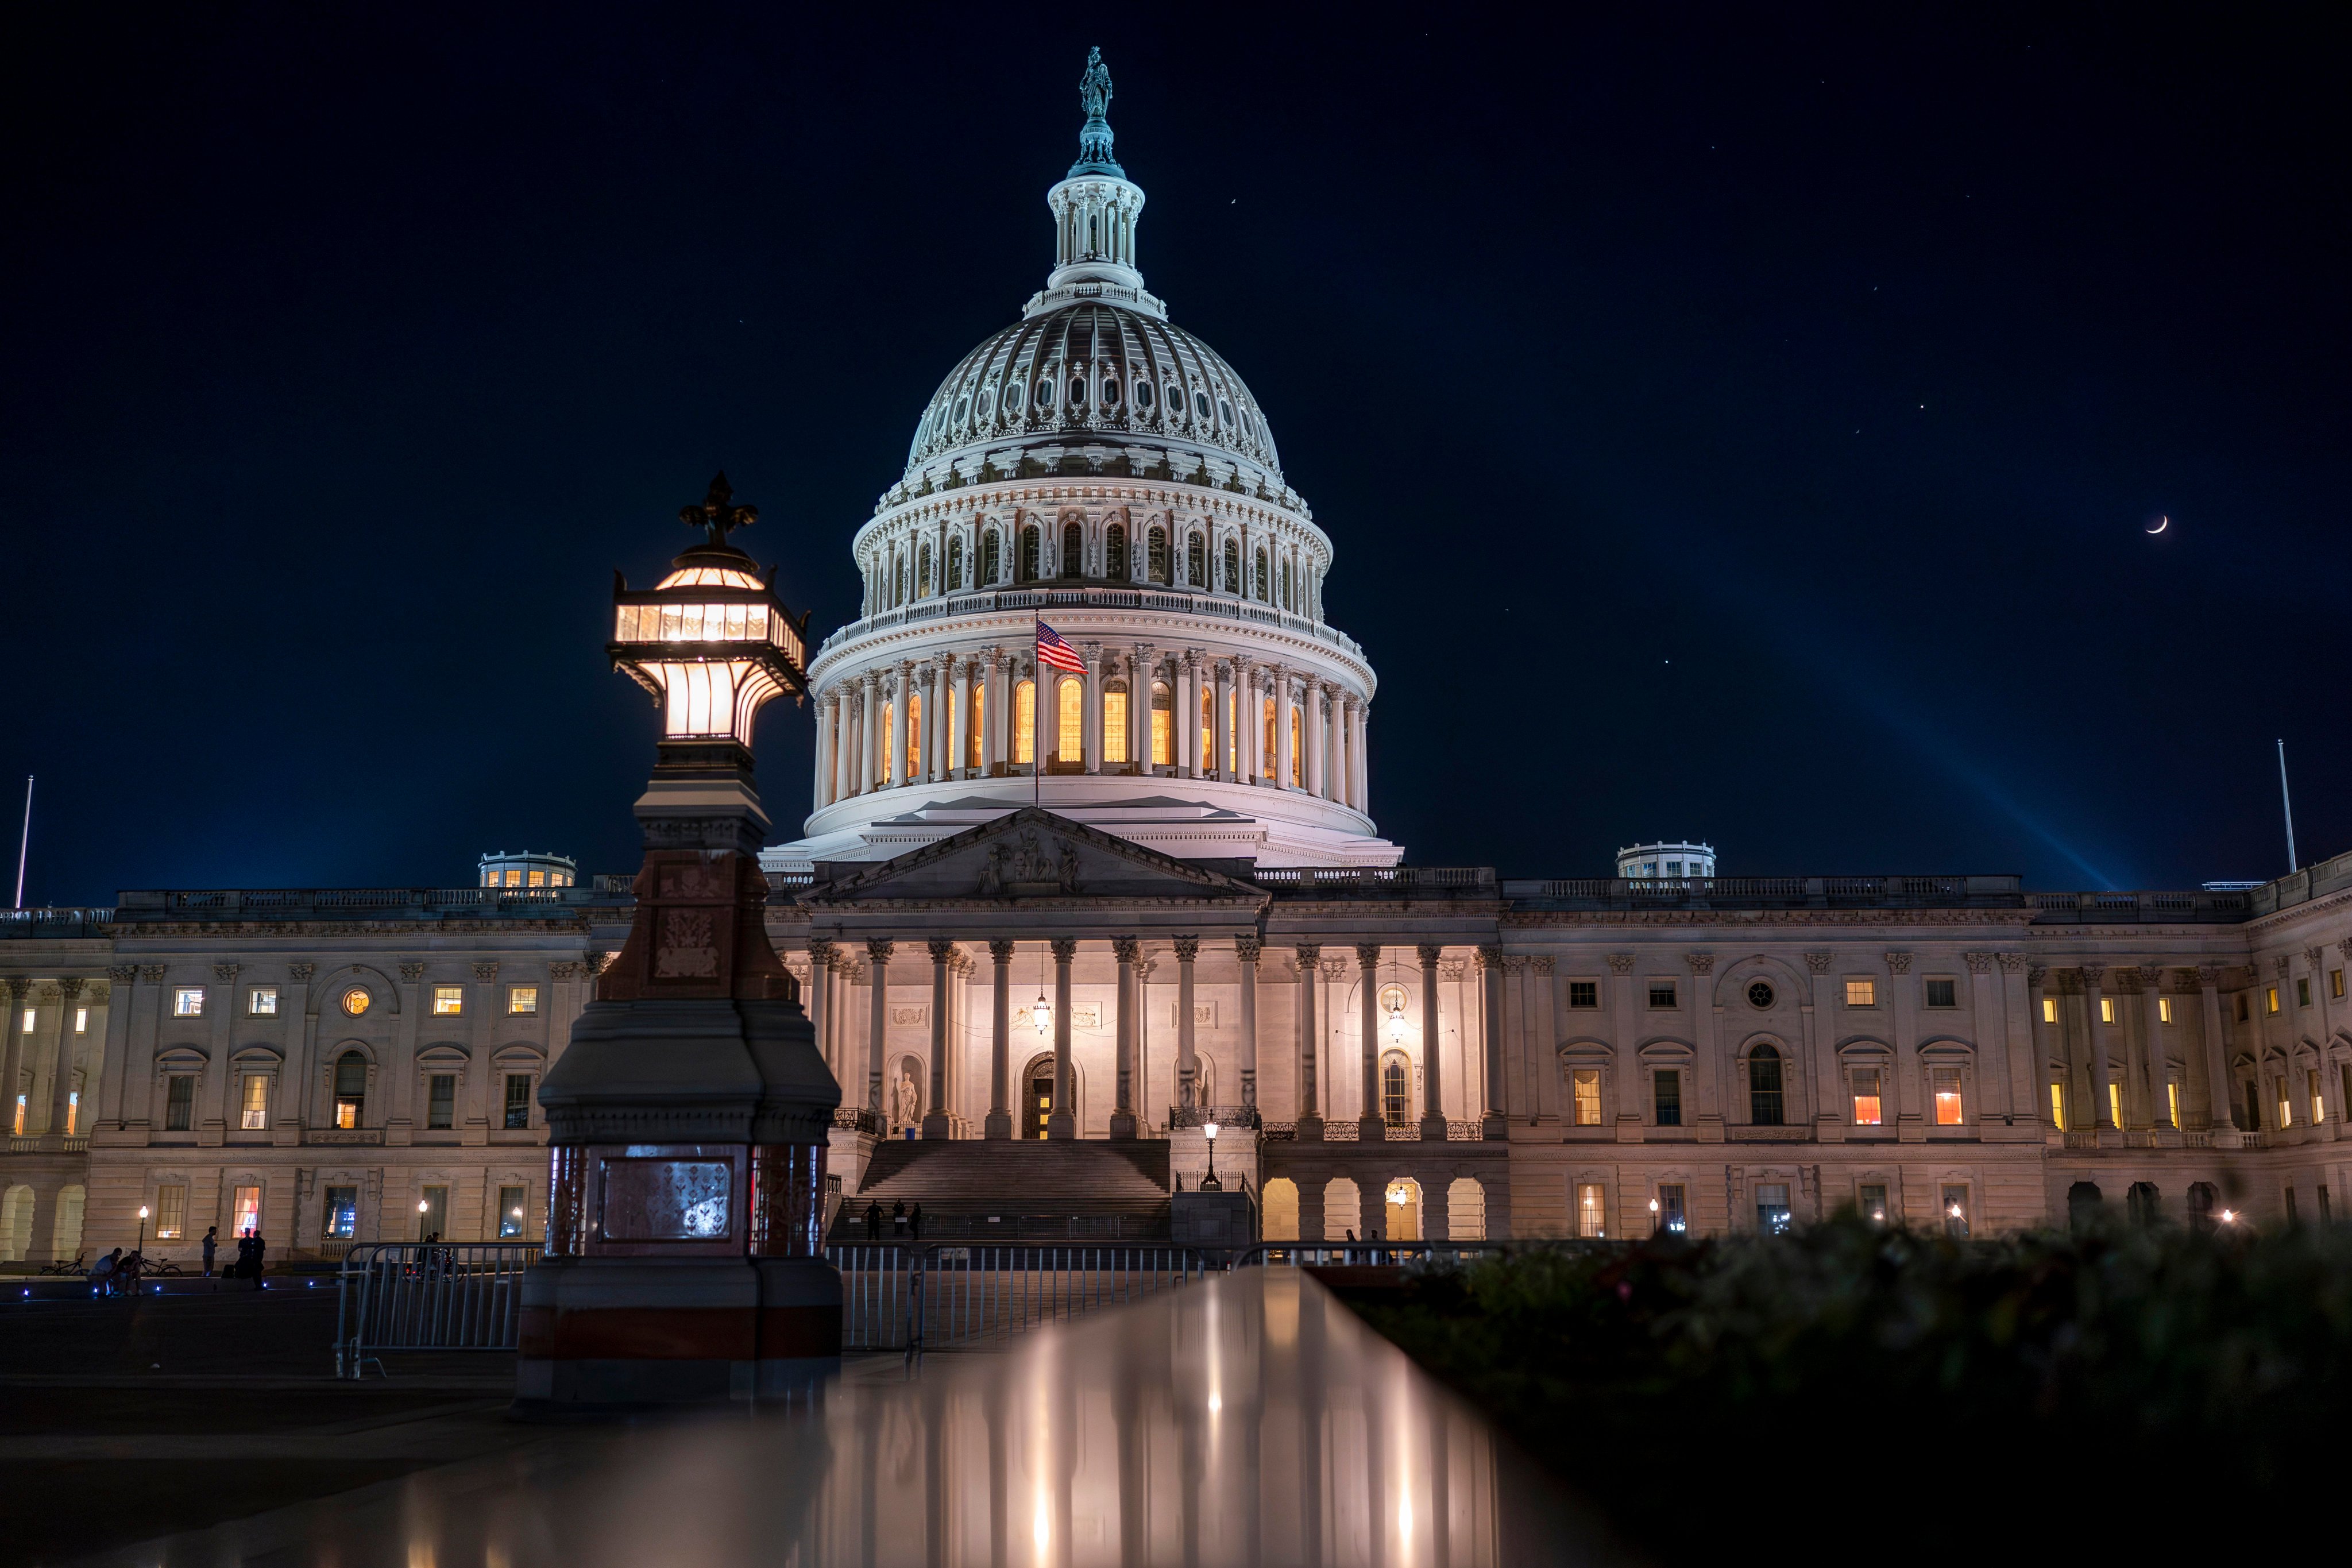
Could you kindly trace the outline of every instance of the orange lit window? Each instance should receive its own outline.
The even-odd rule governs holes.
[[[1103,761],[1107,763],[1125,763],[1128,760],[1128,694],[1121,689],[1105,692],[1103,699]]]
[[[1935,1117],[1937,1125],[1951,1126],[1962,1124],[1963,1113],[1960,1071],[1958,1068],[1937,1068],[1933,1070],[1932,1086]]]
[[[1077,677],[1066,677],[1060,682],[1056,694],[1057,720],[1057,761],[1066,765],[1079,763],[1084,761],[1084,691],[1083,683]]]
[[[1853,1069],[1853,1121],[1856,1125],[1875,1126],[1883,1122],[1879,1069],[1873,1068]]]
[[[1571,1072],[1571,1081],[1575,1126],[1599,1126],[1601,1121],[1601,1074],[1599,1068],[1577,1068]]]
[[[1036,697],[1034,681],[1025,679],[1017,683],[1014,693],[1013,743],[1013,762],[1022,764],[1034,764],[1036,720]]]
[[[920,777],[924,710],[922,696],[919,693],[909,693],[908,700],[908,771],[910,778]]]
[[[1874,981],[1871,979],[1849,979],[1844,982],[1845,1005],[1853,1007],[1866,1007],[1874,1005]]]

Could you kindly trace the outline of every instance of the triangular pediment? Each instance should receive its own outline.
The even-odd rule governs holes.
[[[1205,865],[1169,856],[1033,805],[905,854],[816,884],[801,900],[811,906],[894,900],[1152,900],[1171,898],[1256,905],[1269,899],[1264,889]]]

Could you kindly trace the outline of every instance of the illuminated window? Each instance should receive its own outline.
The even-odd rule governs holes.
[[[80,1135],[79,1110],[80,1095],[79,1089],[68,1092],[65,1134],[69,1137]]]
[[[184,1184],[174,1184],[157,1187],[154,1209],[154,1239],[160,1241],[182,1239],[184,1232],[187,1190]]]
[[[2063,1130],[2067,1126],[2064,1085],[2053,1081],[2050,1086],[2050,1091],[2053,1125]]]
[[[523,1073],[506,1075],[504,1084],[504,1103],[503,1126],[505,1130],[528,1130],[530,1123],[530,1109],[531,1075]]]
[[[1655,1124],[1662,1127],[1682,1125],[1680,1070],[1661,1068],[1654,1073],[1654,1101]]]
[[[2281,1010],[2279,991],[2276,986],[2266,987],[2266,1012],[2271,1015],[2277,1015]]]
[[[1789,1200],[1789,1186],[1784,1183],[1759,1183],[1755,1188],[1759,1234],[1769,1236],[1784,1235],[1792,1227],[1792,1216]]]
[[[1084,758],[1084,689],[1082,681],[1077,677],[1065,677],[1059,683],[1055,696],[1057,714],[1057,762],[1066,766],[1083,763]]]
[[[538,987],[518,985],[509,988],[509,1011],[510,1016],[535,1016],[539,1009]]]
[[[879,767],[881,779],[887,783],[894,779],[895,739],[896,729],[893,720],[894,702],[887,700],[880,705]]]
[[[535,888],[544,887],[547,881],[546,873],[543,868],[533,868],[529,874],[529,886]]]
[[[195,1079],[193,1075],[174,1074],[166,1079],[165,1131],[189,1131],[193,1125],[193,1106]]]
[[[2120,1104],[2120,1084],[2111,1081],[2107,1086],[2111,1123],[2118,1127],[2122,1126],[2124,1121]]]
[[[240,1237],[249,1232],[259,1233],[261,1189],[258,1185],[243,1185],[233,1188],[231,1207],[232,1235]]]
[[[1936,1124],[1948,1126],[1962,1125],[1963,1110],[1960,1068],[1955,1067],[1933,1068],[1931,1084]]]
[[[74,1022],[74,1033],[78,1036],[87,1035],[88,1030],[89,1009],[84,1006],[76,1008]]]
[[[249,1015],[255,1016],[269,1016],[277,1015],[278,1008],[278,992],[276,986],[254,986],[249,991]]]
[[[1876,1126],[1883,1124],[1883,1115],[1880,1070],[1875,1068],[1857,1068],[1852,1073],[1853,1120],[1856,1125]]]
[[[982,745],[987,698],[987,681],[976,679],[971,685],[970,707],[966,717],[967,766],[975,770],[986,766]]]
[[[333,1090],[335,1103],[334,1126],[348,1131],[359,1127],[363,1111],[368,1076],[366,1058],[358,1051],[347,1051],[339,1058],[334,1069]]]
[[[11,1119],[10,1131],[15,1135],[25,1135],[26,1128],[27,1096],[20,1092],[15,1099]]]
[[[1151,689],[1151,707],[1150,763],[1156,766],[1174,763],[1173,746],[1172,701],[1170,688],[1165,682],[1154,682]]]
[[[523,1185],[501,1186],[499,1193],[499,1201],[498,1235],[500,1239],[511,1239],[523,1236],[527,1213],[527,1190]]]
[[[1292,763],[1291,768],[1290,785],[1295,788],[1304,787],[1303,773],[1305,752],[1303,730],[1303,710],[1294,707],[1290,714]]]
[[[1888,1216],[1887,1187],[1882,1184],[1860,1184],[1857,1188],[1857,1207],[1864,1219],[1874,1225],[1885,1225]]]
[[[2055,1024],[2057,1020],[2057,1002],[2055,997],[2045,995],[2042,1000],[2042,1021],[2046,1024]]]
[[[202,1015],[204,1010],[205,993],[202,987],[184,987],[175,989],[173,1013],[179,1016],[197,1016]],[[27,1016],[26,1031],[30,1030],[30,1012]]]
[[[2168,1025],[2175,1022],[2172,999],[2168,997],[2158,997],[2158,1012],[2160,1023]]]
[[[258,1131],[266,1129],[268,1079],[265,1074],[247,1074],[242,1078],[240,1126],[243,1131]]]
[[[2325,1121],[2326,1118],[2324,1103],[2320,1087],[2321,1079],[2320,1073],[2315,1069],[2308,1069],[2306,1073],[2307,1084],[2307,1096],[2311,1109],[2311,1123],[2315,1126]]]
[[[28,1035],[34,1033],[36,1026],[37,1009],[33,1007],[27,1007],[23,1010],[20,1022],[20,1033]]]
[[[1647,991],[1650,1009],[1658,1010],[1673,1009],[1677,1005],[1676,984],[1670,980],[1663,981],[1654,980],[1649,982]]]
[[[1276,741],[1276,706],[1275,698],[1267,697],[1261,701],[1261,712],[1263,734],[1260,770],[1262,776],[1267,779],[1273,779],[1277,758]]]
[[[1578,1236],[1584,1238],[1602,1238],[1606,1237],[1604,1188],[1601,1183],[1579,1183],[1576,1187]]]
[[[1925,1005],[1929,1008],[1948,1009],[1957,1007],[1956,982],[1949,978],[1928,978],[1924,983]]]
[[[1016,684],[1013,698],[1014,717],[1013,729],[1013,762],[1023,764],[1034,764],[1036,713],[1035,686],[1034,680],[1023,679]]]
[[[2341,967],[2329,971],[2331,996],[2340,999],[2346,996],[2346,984],[2345,972]]]
[[[2167,1085],[2168,1121],[2171,1127],[2176,1131],[2180,1128],[2179,1085],[2177,1081],[2168,1081]]]
[[[1388,1126],[1401,1128],[1404,1126],[1409,1109],[1410,1069],[1407,1059],[1400,1054],[1391,1052],[1384,1060],[1381,1070],[1382,1118]]]
[[[1580,1126],[1599,1126],[1601,1121],[1601,1071],[1598,1068],[1574,1068],[1570,1074],[1574,1124]]]
[[[463,987],[456,985],[436,985],[432,992],[432,1013],[436,1016],[457,1016],[463,1012]]]
[[[1201,695],[1199,755],[1203,770],[1214,770],[1217,766],[1218,747],[1216,743],[1213,693],[1204,686]]]
[[[355,1186],[330,1186],[325,1189],[325,1201],[323,1205],[324,1235],[329,1239],[350,1240],[355,1237],[359,1188]]]
[[[919,692],[910,692],[908,697],[908,772],[910,778],[919,778],[922,765],[923,700]]]
[[[1750,1054],[1748,1066],[1748,1069],[1751,1125],[1778,1126],[1783,1124],[1783,1079],[1781,1057],[1770,1045],[1758,1045]]]
[[[1874,980],[1866,978],[1860,979],[1849,978],[1844,983],[1845,1005],[1851,1007],[1867,1007],[1875,1005]]]
[[[1945,1184],[1942,1189],[1942,1215],[1945,1231],[1948,1237],[1954,1239],[1967,1239],[1969,1234],[1969,1195],[1968,1186],[1961,1184]]]
[[[1129,761],[1128,749],[1129,705],[1128,694],[1124,689],[1106,690],[1103,699],[1103,760],[1106,764],[1123,764]]]
[[[1681,1183],[1659,1185],[1657,1202],[1657,1228],[1660,1232],[1679,1235],[1686,1233],[1687,1222],[1685,1187]]]
[[[363,987],[352,987],[342,994],[340,1003],[342,1009],[348,1016],[358,1016],[367,1012],[372,1003],[371,994]]]
[[[452,1074],[433,1074],[428,1078],[428,1108],[425,1126],[431,1130],[450,1130],[454,1124],[454,1109],[457,1078]]]
[[[2100,1022],[2104,1025],[2111,1025],[2116,1022],[2116,1005],[2115,998],[2103,995],[2100,999]]]
[[[1590,1009],[1598,1007],[1598,982],[1590,980],[1573,980],[1569,983],[1569,1005],[1572,1008]]]

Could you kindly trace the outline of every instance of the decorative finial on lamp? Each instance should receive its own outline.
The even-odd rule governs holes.
[[[690,527],[701,527],[709,530],[709,544],[716,547],[728,548],[727,534],[735,528],[751,525],[758,520],[758,509],[751,505],[734,505],[732,489],[722,468],[713,477],[704,501],[680,509],[680,521]]]

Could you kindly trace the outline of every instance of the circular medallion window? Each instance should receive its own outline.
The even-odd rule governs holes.
[[[369,1008],[372,1003],[370,993],[362,987],[353,987],[347,990],[341,998],[341,1005],[347,1015],[353,1016],[363,1015]]]
[[[1770,1008],[1775,1000],[1774,988],[1766,981],[1759,980],[1748,984],[1746,993],[1747,998],[1752,1006],[1759,1010]]]

